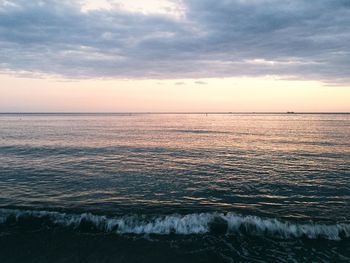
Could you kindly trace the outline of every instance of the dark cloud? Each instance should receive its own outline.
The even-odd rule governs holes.
[[[321,80],[328,83],[350,84],[350,0],[321,0],[317,1],[297,0],[250,0],[184,0],[185,17],[181,19],[163,15],[147,15],[119,10],[99,10],[88,12],[82,12],[78,1],[38,0],[26,1],[0,1],[0,70],[5,71],[56,74],[72,78],[114,77],[129,78],[187,78],[277,75],[288,78]]]
[[[195,84],[200,85],[206,85],[207,83],[208,82],[200,81],[195,81]]]

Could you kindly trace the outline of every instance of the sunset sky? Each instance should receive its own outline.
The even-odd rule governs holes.
[[[350,112],[350,0],[322,0],[318,1],[288,0],[135,0],[78,0],[74,1],[60,0],[16,0],[12,1],[0,0],[0,112],[117,112],[164,111],[271,111]]]

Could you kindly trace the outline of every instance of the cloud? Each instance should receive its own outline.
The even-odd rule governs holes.
[[[206,85],[207,83],[203,81],[195,81],[195,84],[200,85]]]
[[[329,83],[350,84],[350,2],[346,0],[322,0],[318,1],[296,0],[291,1],[267,0],[256,1],[234,0],[193,0],[171,1],[181,6],[184,11],[184,17],[176,17],[164,14],[139,13],[117,8],[82,11],[83,1],[34,0],[30,1],[17,0],[15,1],[0,1],[0,70],[13,73],[30,72],[37,74],[55,74],[70,78],[156,78],[161,79],[184,78],[199,78],[274,75],[285,78],[319,80]]]

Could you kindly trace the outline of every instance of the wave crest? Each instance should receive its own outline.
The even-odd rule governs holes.
[[[0,224],[6,224],[12,222],[22,222],[29,219],[47,220],[51,224],[65,227],[82,228],[87,225],[94,228],[99,231],[110,232],[121,234],[157,234],[161,235],[176,234],[186,235],[193,234],[203,234],[217,231],[218,229],[224,230],[226,234],[238,234],[258,236],[268,235],[272,237],[285,239],[302,237],[312,239],[322,238],[330,240],[342,240],[350,237],[350,224],[346,223],[342,223],[329,225],[325,224],[307,223],[302,224],[298,223],[284,222],[278,219],[264,218],[253,216],[243,216],[232,213],[198,213],[183,215],[176,214],[163,216],[152,217],[148,217],[144,215],[132,216],[108,217],[89,213],[77,214],[70,214],[57,212],[43,211],[8,209],[0,209]]]

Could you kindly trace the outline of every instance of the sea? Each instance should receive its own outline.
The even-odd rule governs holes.
[[[0,262],[52,263],[101,262],[350,262],[350,114],[216,114],[212,113],[180,114],[123,113],[109,114],[78,113],[34,114],[0,114]]]

